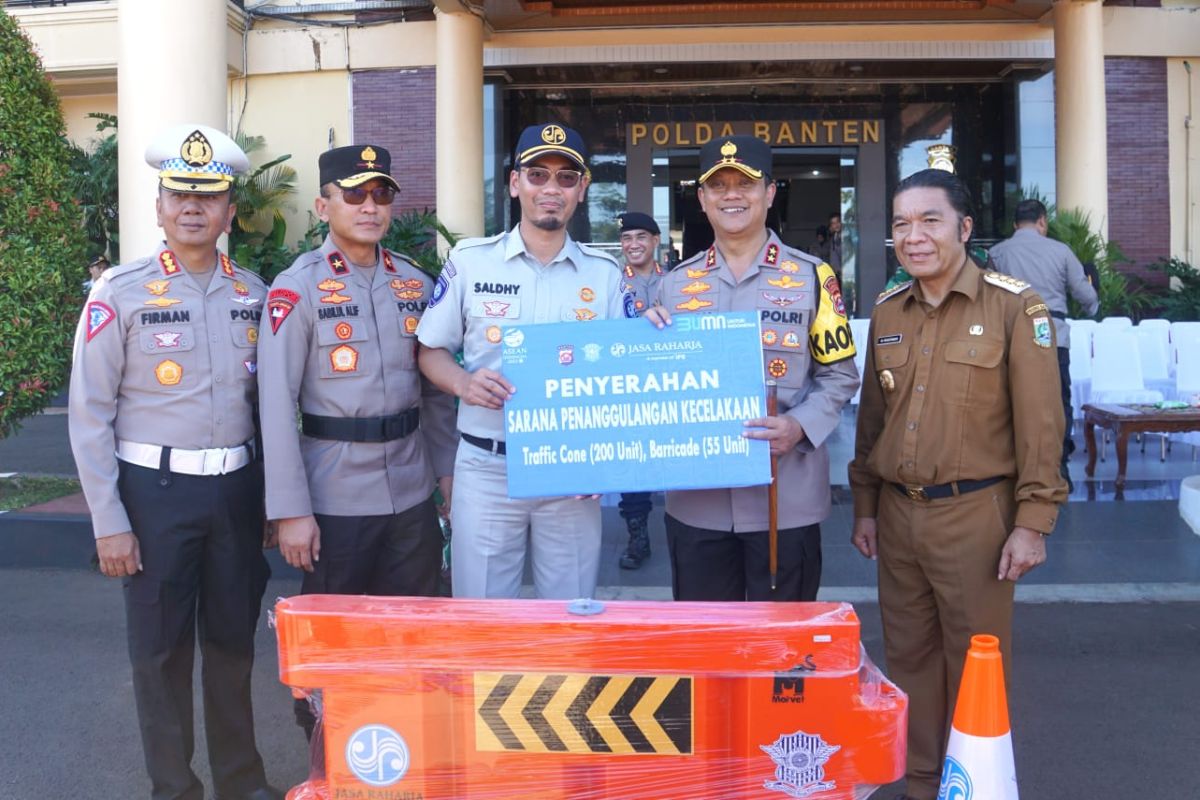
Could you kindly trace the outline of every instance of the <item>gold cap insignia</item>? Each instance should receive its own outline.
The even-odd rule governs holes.
[[[367,146],[361,152],[360,156],[363,161],[375,161],[377,156],[376,152],[371,146]]]
[[[210,163],[213,157],[213,150],[208,140],[201,131],[195,130],[184,140],[180,150],[180,156],[190,167],[202,167]]]
[[[736,144],[730,141],[725,142],[720,149],[722,155],[726,158],[730,158],[736,155],[738,149]]]
[[[546,126],[541,133],[542,140],[548,144],[555,145],[560,145],[564,143],[566,139],[565,131],[558,125],[551,124]]]

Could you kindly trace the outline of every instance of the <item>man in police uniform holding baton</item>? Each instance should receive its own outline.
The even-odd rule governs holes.
[[[269,800],[283,795],[267,785],[254,737],[251,685],[255,630],[269,569],[263,556],[262,471],[254,449],[258,319],[267,290],[260,280],[215,249],[218,238],[229,230],[237,208],[229,200],[234,175],[248,169],[247,157],[229,137],[205,125],[180,125],[160,134],[147,149],[146,160],[159,171],[158,220],[166,239],[153,255],[109,270],[95,283],[77,330],[70,393],[69,419],[72,448],[93,519],[101,572],[123,578],[134,691],[153,800],[205,800],[204,788],[193,771],[193,653],[198,631],[201,651],[205,725],[212,775],[218,800]]]
[[[829,456],[823,442],[838,427],[841,411],[858,387],[853,345],[838,282],[829,264],[783,244],[765,222],[775,194],[770,146],[754,136],[732,136],[713,139],[700,149],[699,201],[714,230],[715,244],[665,275],[658,288],[657,305],[645,314],[656,325],[670,324],[671,314],[756,310],[761,317],[764,371],[777,385],[779,414],[746,421],[746,437],[770,441],[772,455],[778,457],[777,484],[786,490],[779,493],[778,572],[776,586],[771,585],[767,486],[728,489],[668,492],[666,521],[675,599],[726,601],[815,601],[821,574],[820,522],[830,514]]]
[[[458,425],[462,435],[454,470],[457,492],[470,501],[453,505],[453,580],[455,597],[518,597],[527,548],[531,550],[536,595],[549,600],[592,596],[598,575],[601,525],[599,499],[562,497],[518,499],[508,498],[503,403],[517,389],[501,374],[502,326],[634,316],[633,299],[623,292],[618,264],[608,256],[572,241],[565,228],[585,194],[590,179],[583,140],[575,131],[552,123],[527,127],[518,140],[509,186],[510,195],[520,201],[521,217],[518,226],[503,235],[460,242],[450,254],[419,328],[421,369],[434,383],[461,398]],[[455,353],[463,352],[463,367],[456,364]]]

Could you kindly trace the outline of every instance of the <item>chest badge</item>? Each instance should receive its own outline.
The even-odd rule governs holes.
[[[490,343],[497,344],[501,341],[502,333],[499,326],[492,325],[487,328],[485,332],[486,340]]]
[[[330,355],[331,369],[336,373],[351,372],[357,369],[359,354],[354,348],[348,345],[341,345],[331,350]]]
[[[768,278],[767,283],[773,286],[785,289],[797,289],[802,288],[806,285],[806,281],[799,281],[792,278],[791,275],[785,274],[781,278],[775,279]]]
[[[776,358],[768,362],[767,369],[769,375],[774,378],[778,379],[784,377],[788,371],[788,366],[786,361],[781,358]]]
[[[981,336],[984,330],[982,325],[978,324],[970,325],[969,331],[969,335],[974,336]]]
[[[411,335],[415,334],[417,330],[419,322],[419,318],[415,316],[406,316],[404,319],[404,329],[406,334]]]
[[[181,382],[183,374],[183,367],[178,363],[170,359],[168,359],[159,363],[155,368],[155,374],[156,378],[161,385],[172,386],[179,384]]]
[[[886,392],[890,393],[894,392],[896,387],[894,375],[891,371],[885,369],[879,373],[878,377],[881,388]]]
[[[714,304],[710,301],[702,300],[694,296],[682,303],[676,304],[675,310],[695,311],[712,306]]]
[[[696,280],[680,289],[681,293],[688,295],[697,295],[707,292],[713,287],[709,284],[699,280]]]
[[[789,260],[784,260],[779,266],[779,268],[782,272],[794,274],[798,272],[800,268],[796,262]]]
[[[588,287],[584,287],[579,291],[579,296],[582,301],[588,303],[593,302],[595,298],[595,294],[594,290]]]
[[[499,301],[485,301],[482,305],[486,316],[491,317],[506,317],[509,308],[511,304]]]
[[[353,327],[348,323],[343,321],[337,324],[334,329],[335,336],[340,340],[347,340],[353,335]]]
[[[586,308],[579,308],[574,309],[577,321],[588,321],[593,319],[597,316],[595,312]]]

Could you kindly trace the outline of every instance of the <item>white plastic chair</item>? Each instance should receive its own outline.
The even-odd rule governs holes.
[[[1128,328],[1133,326],[1132,319],[1128,317],[1110,316],[1101,320],[1100,325],[1105,326],[1113,326],[1121,328]]]
[[[1082,419],[1082,405],[1086,402],[1090,391],[1092,375],[1092,336],[1095,325],[1078,327],[1072,322],[1069,341],[1070,364],[1069,369],[1072,388],[1071,398],[1074,419]]]
[[[1093,336],[1093,374],[1089,400],[1090,404],[1150,404],[1163,401],[1163,396],[1160,391],[1147,389],[1144,383],[1139,338],[1130,327],[1100,324]],[[1107,431],[1102,439],[1101,460],[1105,460]]]
[[[1171,360],[1174,372],[1176,367],[1180,362],[1178,347],[1179,343],[1192,339],[1200,339],[1200,322],[1195,321],[1170,322]]]
[[[1161,326],[1140,324],[1133,329],[1138,338],[1145,388],[1159,390],[1165,397],[1175,389],[1171,378],[1170,331],[1169,326]]]

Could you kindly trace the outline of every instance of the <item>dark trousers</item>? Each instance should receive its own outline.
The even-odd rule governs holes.
[[[635,493],[622,493],[619,505],[619,515],[626,521],[639,517],[643,518],[647,517],[652,509],[651,492],[637,492]]]
[[[822,562],[819,524],[778,531],[778,567],[775,592],[770,589],[769,553],[769,535],[767,531],[743,533],[696,528],[683,523],[668,514],[665,519],[672,574],[673,598],[678,600],[721,601],[815,601],[819,586]]]
[[[442,556],[443,538],[434,502],[431,498],[397,514],[356,517],[316,514],[315,518],[320,530],[321,553],[312,573],[304,573],[301,594],[361,594],[383,596],[438,596]],[[311,735],[315,722],[315,717],[306,699],[297,699],[293,705],[297,723]]]
[[[1065,429],[1061,461],[1065,467],[1070,455],[1075,451],[1075,445],[1072,438],[1073,408],[1071,400],[1070,352],[1068,347],[1057,347],[1057,351],[1061,388],[1061,396],[1065,420]]]
[[[124,580],[128,645],[133,671],[133,687],[153,800],[204,800],[204,788],[190,766],[194,748],[192,676],[195,644],[198,635],[202,659],[201,675],[206,736],[215,791],[218,797],[237,797],[266,786],[262,761],[255,745],[251,692],[255,629],[270,569],[262,552],[263,489],[261,465],[256,463],[224,476],[189,476],[120,463],[119,492],[138,541],[144,570]]]

